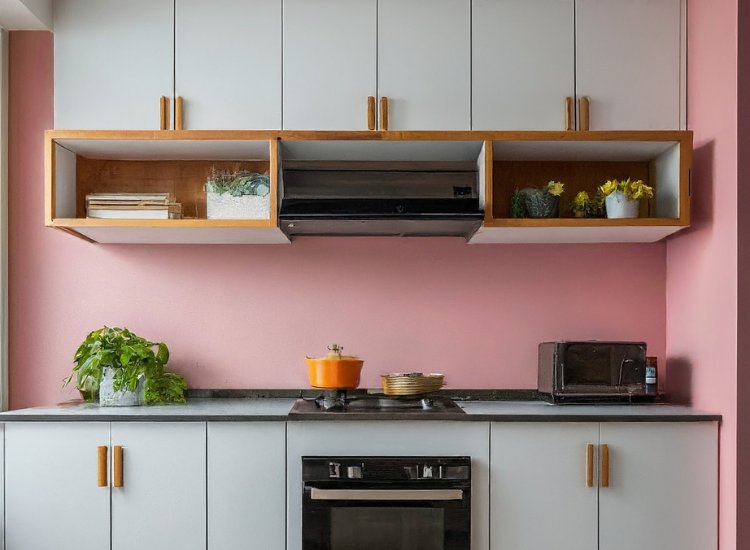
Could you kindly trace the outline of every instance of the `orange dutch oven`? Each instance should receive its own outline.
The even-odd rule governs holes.
[[[342,355],[343,347],[334,344],[328,347],[329,352],[326,356],[319,358],[306,357],[310,384],[313,388],[332,389],[356,389],[359,385],[361,371],[364,361],[354,356]]]

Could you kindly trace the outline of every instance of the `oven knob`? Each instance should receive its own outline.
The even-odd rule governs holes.
[[[350,479],[362,479],[363,475],[362,466],[347,466],[347,477]]]
[[[422,474],[422,478],[425,479],[432,479],[433,477],[433,468],[434,467],[425,465],[426,466],[423,466]]]
[[[341,474],[340,470],[341,466],[339,463],[331,462],[328,464],[329,472],[329,478],[340,478],[340,474]]]

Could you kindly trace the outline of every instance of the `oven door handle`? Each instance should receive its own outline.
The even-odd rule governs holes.
[[[463,499],[463,490],[459,489],[323,489],[311,487],[311,500],[370,501],[454,501]]]

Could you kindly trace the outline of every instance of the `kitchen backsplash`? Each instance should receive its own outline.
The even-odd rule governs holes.
[[[10,50],[10,287],[10,391],[12,408],[58,402],[74,395],[61,387],[76,347],[89,331],[104,324],[125,326],[147,337],[168,343],[172,353],[171,368],[185,374],[192,388],[295,388],[307,386],[304,355],[320,355],[332,341],[365,359],[363,386],[378,386],[381,371],[443,371],[450,387],[491,388],[534,388],[536,384],[536,346],[540,341],[564,339],[616,339],[648,341],[649,351],[663,361],[665,346],[665,243],[646,245],[467,246],[459,239],[303,239],[290,246],[94,246],[43,226],[43,130],[53,125],[52,39],[48,33],[14,33]]]

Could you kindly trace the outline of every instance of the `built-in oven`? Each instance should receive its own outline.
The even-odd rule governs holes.
[[[471,457],[302,457],[303,481],[303,550],[470,550],[471,514]]]

